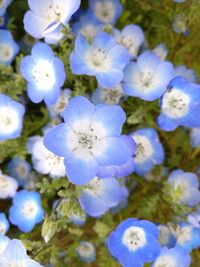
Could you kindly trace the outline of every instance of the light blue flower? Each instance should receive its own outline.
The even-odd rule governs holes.
[[[88,100],[84,97],[78,96],[70,100],[64,112],[64,118],[65,122],[48,131],[44,138],[44,143],[48,150],[60,157],[64,157],[65,159],[66,172],[69,180],[73,183],[79,185],[84,185],[96,176],[99,167],[117,165],[122,165],[128,161],[130,157],[129,150],[120,135],[121,133],[123,124],[126,118],[124,111],[118,106],[99,105],[95,106]]]
[[[191,128],[190,137],[191,146],[194,148],[200,147],[200,128],[193,128],[192,130]]]
[[[131,136],[134,140],[136,144],[136,152],[134,157],[135,167],[135,172],[139,175],[143,176],[149,172],[154,166],[155,165],[159,165],[163,163],[165,156],[164,149],[161,143],[160,142],[159,137],[156,131],[152,128],[147,128],[143,129],[140,129],[132,133]]]
[[[157,227],[152,223],[148,221],[142,220],[132,219],[128,219],[123,221],[108,238],[106,243],[111,254],[114,257],[120,262],[122,266],[127,267],[132,267],[134,263],[134,267],[142,267],[145,263],[154,261],[160,253],[160,246],[158,242],[158,235],[159,233]]]
[[[125,180],[121,181],[123,182],[123,185],[121,185],[121,196],[119,202],[120,203],[116,206],[110,209],[113,214],[117,214],[118,213],[123,209],[126,207],[127,207],[128,203],[129,190],[128,189],[126,186],[126,184]]]
[[[158,45],[153,49],[153,51],[163,62],[165,60],[169,52],[165,44],[162,43]]]
[[[6,247],[10,240],[7,236],[0,234],[0,256]]]
[[[61,86],[65,83],[66,76],[63,62],[58,58],[54,56],[53,51],[47,44],[41,43],[37,43],[33,48],[30,56],[26,56],[26,57],[22,59],[20,69],[22,76],[26,79],[28,83],[27,88],[28,86],[28,95],[32,102],[37,103],[41,102],[43,100],[47,105],[51,105],[55,104],[59,96]]]
[[[176,15],[172,26],[174,31],[177,33],[181,33],[185,36],[188,36],[189,32],[189,30],[187,26],[187,20],[186,16],[182,14],[177,14],[179,15]]]
[[[128,50],[131,57],[133,58],[137,57],[138,53],[140,48],[144,42],[144,34],[140,26],[134,24],[130,24],[125,27],[124,28],[121,32],[119,30],[115,29],[113,34],[118,44],[120,44],[124,46]]]
[[[81,260],[87,263],[91,263],[95,261],[96,259],[96,250],[95,246],[91,243],[86,241],[81,241],[79,245],[75,250]]]
[[[19,137],[21,133],[23,124],[23,118],[25,111],[25,109],[23,105],[15,101],[8,96],[4,95],[5,94],[0,94],[0,141],[2,141]]]
[[[123,8],[119,0],[89,0],[89,8],[91,9],[98,20],[106,24],[115,24],[117,20],[120,16],[123,10]]]
[[[19,47],[16,42],[15,42],[11,33],[7,30],[1,30],[0,28],[0,64],[10,65],[13,60],[18,53],[19,51]]]
[[[193,212],[191,213],[187,216],[187,220],[191,225],[195,227],[199,227],[200,229],[200,207],[197,212]]]
[[[0,213],[0,234],[5,235],[9,229],[9,223],[4,213]]]
[[[8,23],[8,15],[6,14],[2,15],[4,16],[0,16],[0,29],[6,29],[7,21]]]
[[[78,36],[75,43],[75,50],[71,53],[70,58],[70,63],[71,69],[74,74],[85,74],[89,76],[95,76],[100,86],[107,88],[111,88],[114,87],[122,81],[123,77],[123,70],[126,65],[129,61],[129,55],[127,51],[124,47],[117,44],[112,36],[104,32],[101,32],[96,35],[91,43],[88,42],[86,38],[82,36]]]
[[[125,93],[130,96],[138,97],[144,100],[148,101],[152,101],[161,97],[166,90],[168,85],[170,81],[174,76],[174,69],[171,63],[163,61],[157,56],[152,52],[147,51],[138,57],[137,62],[132,62],[125,67],[123,82],[122,86]]]
[[[5,248],[2,253],[0,259],[0,267],[17,266],[37,267],[42,267],[40,264],[31,259],[30,258],[27,254],[27,253],[21,241],[16,239],[12,239],[14,240],[10,240]]]
[[[24,187],[27,183],[28,177],[29,179],[29,174],[31,170],[31,166],[27,161],[22,159],[23,158],[16,157],[18,158],[13,158],[9,163],[7,167],[8,167],[9,173],[18,181],[19,185]]]
[[[87,217],[88,216],[84,213],[81,213],[81,214],[77,212],[75,213],[70,213],[68,217],[71,222],[76,225],[81,226],[85,224]]]
[[[1,0],[0,5],[0,16],[4,15],[8,6],[9,6],[12,1],[13,0]]]
[[[163,248],[160,255],[157,258],[153,264],[152,267],[168,266],[171,267],[189,267],[191,262],[191,258],[189,254],[188,254],[186,250],[180,247],[175,247],[170,249],[166,248]]]
[[[194,71],[195,70],[189,69],[184,65],[180,65],[176,67],[175,68],[175,75],[173,76],[182,76],[189,80],[189,81],[193,82],[197,82],[197,77]]]
[[[87,184],[85,186],[80,197],[79,196],[79,201],[82,209],[89,215],[93,217],[98,217],[102,215],[108,211],[109,209],[118,205],[121,199],[122,195],[121,187],[119,183],[115,178],[111,178],[101,179],[97,177],[95,177]]]
[[[18,188],[18,184],[16,180],[13,178],[9,176],[3,174],[1,170],[0,171],[0,199],[5,199],[14,197]]]
[[[199,181],[197,175],[193,173],[187,172],[185,172],[179,169],[178,169],[171,172],[168,178],[168,181],[174,189],[174,190],[180,189],[182,193],[180,200],[179,199],[180,203],[188,204],[186,205],[190,206],[193,206],[199,203],[200,203],[200,192],[198,188],[199,188]]]
[[[183,77],[175,77],[170,83],[167,90],[160,101],[161,113],[157,120],[158,126],[162,129],[166,131],[173,131],[179,126],[196,127],[200,127],[200,85],[191,82],[187,80]]]
[[[28,2],[30,9],[25,15],[24,20],[24,27],[27,32],[32,36],[39,39],[41,38],[45,38],[45,41],[49,43],[55,43],[55,39],[59,40],[58,35],[61,35],[61,30],[63,26],[67,26],[69,21],[71,17],[78,9],[80,5],[81,1],[79,0],[48,0],[44,1],[36,0],[28,0]]]
[[[14,225],[18,226],[19,229],[23,232],[27,233],[31,231],[35,226],[37,224],[41,222],[42,222],[44,215],[44,211],[41,206],[41,198],[39,193],[35,192],[29,192],[25,190],[22,190],[17,193],[13,199],[13,204],[10,209],[9,212],[9,216],[10,222]]]
[[[170,226],[168,225],[160,225],[158,226],[159,232],[159,243],[162,247],[166,247],[171,248],[175,246],[177,240],[176,238],[176,234],[175,236],[174,231],[171,224]]]

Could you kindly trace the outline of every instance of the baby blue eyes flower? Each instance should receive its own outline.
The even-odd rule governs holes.
[[[160,253],[160,246],[158,242],[158,235],[159,233],[157,227],[152,223],[148,221],[143,220],[131,219],[127,219],[118,226],[115,231],[111,233],[107,240],[107,245],[110,252],[112,256],[116,258],[121,264],[122,266],[127,267],[132,267],[134,263],[134,267],[142,267],[145,263],[154,261]]]
[[[9,6],[12,1],[13,0],[1,0],[0,3],[0,16],[4,15],[8,6]]]
[[[90,181],[85,187],[82,192],[81,196],[79,197],[79,201],[82,209],[89,215],[93,217],[98,217],[102,215],[109,210],[109,209],[118,205],[120,201],[122,193],[121,191],[121,187],[118,181],[114,178],[110,178],[100,179],[96,177]]]
[[[10,97],[3,94],[0,94],[0,141],[2,141],[19,137],[21,133],[23,124],[23,118],[25,111],[25,109],[23,105],[11,99]]]
[[[191,225],[195,227],[199,227],[200,229],[200,209],[198,209],[198,212],[193,212],[187,216],[187,220]]]
[[[52,36],[54,40],[55,35],[59,35],[62,27],[67,26],[69,21],[71,17],[78,9],[80,5],[81,1],[79,0],[48,0],[44,1],[36,0],[28,0],[28,2],[30,9],[25,15],[24,20],[24,26],[26,31],[32,36],[36,38],[46,38],[46,41],[50,43],[55,43],[52,40]]]
[[[193,128],[192,130],[191,128],[190,137],[191,145],[193,148],[200,147],[200,128]]]
[[[124,75],[123,70],[126,65],[129,61],[129,55],[127,51],[124,47],[117,44],[112,36],[104,32],[101,32],[96,35],[91,43],[88,42],[86,38],[82,36],[78,36],[75,43],[75,49],[72,53],[70,57],[70,63],[71,69],[74,74],[85,74],[89,76],[95,76],[100,86],[107,88],[112,88],[119,84],[122,80]]]
[[[0,234],[0,256],[6,247],[10,240],[7,236]]]
[[[41,198],[39,193],[35,192],[29,192],[25,190],[22,190],[17,193],[13,199],[13,205],[10,209],[9,212],[9,216],[10,222],[14,225],[18,226],[21,231],[27,233],[31,231],[34,227],[34,226],[42,221],[44,216],[44,212],[41,206]]]
[[[10,198],[14,197],[18,188],[18,186],[17,181],[13,178],[9,176],[3,174],[0,169],[0,199],[3,199]]]
[[[180,65],[176,67],[175,68],[175,75],[173,76],[182,76],[189,80],[189,81],[193,82],[197,82],[197,77],[194,71],[195,70],[189,69],[184,65]]]
[[[96,249],[92,243],[86,241],[82,241],[76,249],[77,250],[75,250],[81,260],[87,263],[91,263],[95,261],[96,259]]]
[[[101,22],[105,24],[115,24],[117,20],[120,16],[122,12],[123,8],[119,0],[89,0],[89,6],[90,8],[93,12],[97,19]]]
[[[164,46],[166,45],[162,43],[160,44],[153,49],[153,52],[163,61],[165,60],[169,52],[166,46]]]
[[[192,83],[187,80],[183,77],[175,77],[170,83],[167,90],[164,94],[162,98],[160,103],[161,109],[161,113],[157,120],[158,126],[162,129],[166,131],[173,131],[179,126],[196,127],[200,127],[200,87],[198,84]]]
[[[145,128],[147,129],[143,129],[137,130],[138,131],[132,133],[131,136],[134,140],[136,144],[136,152],[134,157],[135,167],[135,171],[137,174],[142,176],[148,173],[154,166],[155,165],[160,165],[164,161],[165,155],[163,147],[159,140],[159,137],[156,131],[152,128]]]
[[[96,176],[99,167],[125,164],[130,158],[130,154],[126,144],[120,135],[126,118],[124,111],[118,106],[108,106],[102,104],[95,106],[88,100],[85,97],[79,96],[71,99],[68,104],[64,112],[64,120],[65,122],[48,131],[44,138],[44,143],[48,150],[60,157],[65,157],[64,161],[68,178],[71,182],[77,185],[84,185]]]
[[[19,47],[16,42],[15,42],[11,33],[7,30],[1,30],[0,28],[0,64],[10,65],[13,60],[18,53],[19,51]]]
[[[189,267],[191,262],[191,258],[187,252],[186,251],[186,250],[180,247],[175,247],[170,249],[164,248],[161,252],[161,253],[153,264],[152,267],[160,267],[164,266],[173,267]]]
[[[130,96],[138,97],[144,100],[148,101],[152,101],[161,97],[167,88],[170,81],[174,76],[174,69],[171,63],[163,61],[157,56],[153,53],[148,51],[144,53],[138,57],[137,62],[132,62],[126,66],[124,73],[123,84],[123,89],[126,94]]]
[[[121,31],[121,32],[117,30],[114,30],[114,36],[118,44],[120,44],[127,48],[129,52],[131,57],[134,58],[136,57],[138,53],[140,48],[144,41],[144,34],[142,30],[138,25],[131,24],[127,26]]]
[[[200,203],[200,192],[198,188],[199,188],[199,183],[197,175],[193,173],[183,171],[178,169],[179,170],[176,170],[172,171],[168,179],[168,181],[172,186],[175,189],[173,190],[178,190],[176,189],[180,188],[182,195],[180,199],[180,203],[182,203],[186,204],[191,207],[196,205],[196,204]]]
[[[0,213],[0,234],[5,235],[9,229],[9,223],[4,213]]]
[[[0,266],[3,267],[9,267],[7,266],[16,267],[26,267],[42,267],[40,264],[31,259],[30,258],[27,254],[27,253],[21,241],[16,239],[12,239],[14,240],[10,240],[5,248],[2,253],[0,257]]]
[[[33,48],[30,56],[23,57],[21,64],[20,69],[22,76],[26,79],[28,83],[27,88],[28,86],[28,95],[32,102],[37,103],[41,102],[43,100],[47,105],[51,105],[55,104],[58,98],[60,93],[60,89],[65,82],[66,76],[63,62],[61,60],[54,56],[52,49],[47,44],[41,43],[37,43]]]

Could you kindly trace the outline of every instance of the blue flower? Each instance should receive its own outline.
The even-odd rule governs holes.
[[[19,47],[16,42],[15,42],[11,33],[7,30],[0,30],[0,64],[10,65],[13,60],[18,53],[19,51]]]
[[[6,29],[7,21],[8,23],[8,15],[6,14],[2,15],[4,16],[0,16],[0,29]]]
[[[200,128],[193,128],[192,130],[191,128],[190,137],[191,145],[193,148],[200,147]]]
[[[157,56],[153,53],[148,51],[139,56],[137,62],[132,62],[125,68],[123,82],[123,89],[127,95],[137,97],[147,101],[152,101],[161,97],[167,88],[170,81],[174,76],[174,69],[171,63],[163,61]]]
[[[200,209],[198,209],[198,212],[194,212],[190,213],[187,217],[187,221],[193,226],[195,227],[199,227],[200,229]]]
[[[0,16],[4,15],[8,6],[9,6],[12,1],[13,0],[1,0],[0,5]]]
[[[173,76],[182,76],[189,80],[189,81],[193,82],[197,82],[197,77],[194,71],[195,70],[189,69],[184,65],[180,65],[176,67],[175,68],[175,75]]]
[[[79,0],[49,0],[45,1],[35,0],[28,0],[28,2],[30,9],[25,15],[24,20],[24,27],[27,32],[32,36],[36,38],[45,38],[45,41],[49,43],[55,43],[55,35],[61,35],[61,30],[63,26],[67,26],[69,21],[71,17],[78,9],[80,5],[81,1]]]
[[[180,203],[183,203],[188,205],[189,206],[194,206],[199,203],[200,203],[200,192],[198,188],[199,188],[199,181],[197,175],[193,173],[183,171],[179,169],[171,172],[169,176],[168,181],[172,186],[175,189],[173,190],[178,190],[176,189],[180,188],[182,195],[180,199]]]
[[[17,181],[13,178],[9,176],[2,174],[1,169],[0,171],[0,199],[3,199],[10,198],[14,197],[18,188],[18,186]]]
[[[162,247],[166,247],[171,248],[175,246],[176,242],[176,235],[175,235],[172,227],[168,225],[160,225],[158,226],[159,232],[159,243]]]
[[[132,267],[134,263],[134,267],[142,267],[145,263],[150,262],[156,259],[160,252],[160,247],[158,241],[158,235],[159,233],[157,227],[152,223],[148,221],[143,220],[131,219],[127,219],[118,226],[115,231],[111,233],[107,240],[107,245],[110,252],[112,256],[116,258],[121,264],[122,266],[127,267]]]
[[[78,185],[83,185],[95,177],[98,171],[98,168],[103,166],[122,165],[130,159],[130,154],[126,144],[120,136],[123,124],[126,118],[124,111],[118,106],[109,106],[100,104],[95,107],[91,102],[84,97],[79,96],[71,99],[68,104],[64,112],[64,118],[65,122],[48,131],[44,138],[44,143],[48,150],[60,157],[64,157],[67,175],[71,182]]]
[[[134,140],[136,144],[136,152],[134,157],[135,167],[135,172],[139,175],[143,176],[149,172],[154,166],[155,165],[159,165],[163,163],[165,156],[163,147],[159,140],[159,137],[156,131],[152,128],[147,128],[145,129],[140,129],[132,133],[131,135]]]
[[[127,26],[121,31],[121,32],[115,29],[114,32],[114,36],[118,44],[120,44],[127,48],[127,49],[129,52],[131,57],[134,58],[136,57],[142,44],[144,43],[144,34],[142,30],[138,25],[131,24]]]
[[[4,213],[0,213],[0,234],[5,235],[9,229],[9,223]]]
[[[85,224],[87,217],[87,216],[84,212],[83,214],[78,212],[76,213],[70,213],[68,216],[68,217],[71,223],[72,222],[74,224],[78,226],[81,226]]]
[[[109,209],[118,205],[121,199],[122,195],[121,187],[118,181],[114,178],[110,178],[102,179],[95,177],[95,178],[91,180],[88,184],[86,184],[79,199],[80,204],[82,209],[89,215],[93,217],[98,217],[102,215],[109,210]]]
[[[13,205],[10,209],[9,212],[9,216],[10,222],[14,225],[18,226],[21,231],[27,233],[31,231],[34,227],[34,226],[42,221],[44,216],[44,212],[41,206],[41,198],[39,193],[35,192],[29,192],[25,190],[22,190],[17,193],[13,199]]]
[[[0,234],[0,256],[6,247],[10,240],[7,236]]]
[[[28,82],[28,95],[32,102],[38,103],[44,100],[47,105],[51,105],[55,104],[59,96],[60,92],[60,87],[64,84],[66,77],[64,66],[63,62],[61,60],[54,56],[52,49],[47,44],[41,43],[37,43],[33,48],[30,56],[23,58],[21,63],[20,70],[22,75]]]
[[[95,261],[96,259],[96,250],[95,246],[91,243],[86,241],[81,241],[79,245],[75,250],[81,260],[87,263],[91,263]]]
[[[0,94],[0,141],[2,141],[19,137],[21,133],[23,124],[23,118],[25,111],[25,109],[23,105],[11,99],[10,97],[3,94]]]
[[[165,60],[169,52],[166,46],[164,46],[166,45],[162,43],[160,44],[153,49],[153,52],[163,61]]]
[[[188,254],[186,250],[180,247],[175,247],[170,249],[166,248],[163,248],[160,255],[157,258],[153,264],[152,267],[166,266],[173,267],[189,267],[191,262],[191,258],[189,254]]]
[[[182,14],[178,14],[177,16],[176,14],[172,27],[173,25],[173,30],[177,33],[181,33],[185,36],[188,36],[189,32],[189,30],[187,26],[187,18]]]
[[[95,76],[100,86],[107,88],[111,88],[114,87],[122,81],[123,77],[123,70],[126,65],[129,61],[129,55],[127,51],[124,47],[117,44],[112,36],[104,32],[101,32],[96,35],[91,43],[88,42],[86,38],[82,36],[78,36],[75,43],[75,50],[71,53],[70,58],[70,63],[71,69],[74,74],[85,74],[89,76]]]
[[[9,172],[18,182],[20,186],[25,186],[29,177],[29,174],[31,170],[31,167],[29,163],[21,158],[17,157],[18,158],[14,158],[9,162],[8,167]]]
[[[187,80],[183,77],[175,77],[170,83],[167,90],[163,96],[160,103],[161,113],[157,120],[158,126],[162,129],[166,131],[171,131],[175,130],[179,126],[200,127],[200,87],[198,84],[192,83]]]
[[[25,249],[21,241],[16,239],[12,239],[14,240],[10,240],[5,248],[2,253],[0,259],[0,265],[1,267],[14,266],[21,266],[38,267],[42,267],[40,264],[31,259],[30,258],[27,254]]]
[[[89,0],[89,6],[98,20],[106,24],[115,24],[117,20],[120,16],[122,12],[123,8],[119,0]]]

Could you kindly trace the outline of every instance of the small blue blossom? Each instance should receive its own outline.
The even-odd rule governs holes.
[[[170,81],[174,76],[174,69],[171,63],[163,61],[157,56],[152,52],[147,51],[138,57],[137,62],[131,62],[125,69],[123,81],[123,89],[127,95],[137,97],[147,101],[152,101],[161,97],[167,88]]]
[[[176,242],[176,235],[174,233],[173,229],[168,225],[160,225],[158,226],[159,232],[159,243],[162,247],[166,247],[171,248],[175,246]]]
[[[114,178],[110,178],[102,179],[95,177],[95,178],[91,180],[88,184],[86,184],[79,199],[80,204],[82,209],[89,215],[93,217],[98,217],[102,215],[109,210],[109,209],[118,205],[121,199],[122,195],[121,187],[118,181]]]
[[[26,161],[21,158],[14,158],[9,162],[8,167],[9,173],[17,180],[19,185],[21,186],[25,186],[29,177],[29,174],[31,170],[31,165]]]
[[[128,50],[131,57],[134,58],[136,57],[138,53],[140,48],[144,42],[144,34],[140,26],[132,24],[131,24],[127,26],[120,32],[119,30],[115,29],[114,32],[114,36],[118,44],[120,44],[124,46]]]
[[[164,46],[166,45],[162,43],[160,44],[153,49],[153,52],[163,61],[165,60],[169,52],[166,46]]]
[[[190,134],[190,136],[191,146],[194,148],[200,147],[200,128],[192,128]]]
[[[198,209],[198,212],[194,212],[190,213],[187,217],[187,221],[193,226],[195,227],[199,227],[200,229],[200,209]]]
[[[8,6],[9,6],[12,1],[13,0],[1,0],[0,5],[0,16],[4,15]]]
[[[89,6],[90,8],[93,12],[97,19],[101,22],[105,24],[115,24],[117,20],[120,16],[122,12],[123,8],[119,0],[89,0]]]
[[[0,64],[10,65],[13,60],[18,53],[19,51],[19,47],[16,42],[15,42],[11,33],[7,30],[1,30],[0,28]]]
[[[197,175],[193,173],[187,172],[185,172],[179,169],[172,171],[169,176],[168,181],[174,189],[174,190],[178,190],[176,189],[180,188],[182,195],[179,201],[182,203],[186,204],[191,207],[196,205],[196,204],[200,203],[200,192],[198,188],[199,188],[199,181]]]
[[[39,193],[35,192],[29,192],[25,190],[22,190],[17,193],[13,199],[13,205],[10,209],[9,212],[9,216],[10,222],[14,225],[18,226],[21,231],[27,233],[31,231],[34,227],[34,226],[42,221],[44,216],[44,212],[41,206],[41,198]]]
[[[147,128],[145,129],[141,129],[136,131],[131,134],[131,136],[134,140],[136,144],[136,152],[134,157],[135,167],[135,172],[139,175],[143,176],[149,172],[154,166],[155,165],[159,165],[163,163],[165,156],[164,149],[161,143],[160,142],[159,137],[156,131],[152,128]]]
[[[0,199],[3,199],[10,198],[14,197],[18,188],[18,184],[16,180],[13,178],[9,176],[3,174],[0,169]]]
[[[1,255],[6,247],[10,240],[7,236],[0,234],[0,255]]]
[[[86,38],[82,36],[78,36],[75,43],[75,50],[71,54],[70,59],[70,63],[71,69],[74,74],[85,74],[89,76],[95,76],[100,86],[107,88],[111,88],[114,87],[122,81],[123,77],[123,70],[126,65],[129,61],[129,55],[127,51],[123,46],[116,44],[114,38],[105,32],[101,32],[96,35],[91,43],[88,42]]]
[[[127,267],[132,267],[134,262],[134,267],[142,267],[145,263],[154,261],[160,253],[160,246],[158,242],[158,235],[159,233],[157,227],[152,223],[148,221],[143,220],[131,219],[127,219],[118,226],[115,231],[111,233],[107,240],[107,245],[110,252],[112,256],[116,258],[121,264],[122,266]]]
[[[122,127],[126,119],[124,111],[118,106],[110,106],[102,104],[95,106],[88,100],[84,97],[78,96],[70,100],[64,112],[64,123],[61,124],[48,131],[44,138],[44,143],[48,150],[60,157],[65,157],[64,161],[68,178],[73,183],[79,185],[84,185],[96,176],[98,171],[99,167],[125,164],[130,158],[129,149],[121,136]]]
[[[0,29],[6,29],[7,21],[8,23],[8,15],[6,14],[2,15],[4,16],[0,16]]]
[[[178,14],[177,16],[176,14],[172,27],[173,25],[173,30],[177,33],[181,33],[185,36],[187,36],[189,34],[189,30],[187,26],[187,18],[182,14]]]
[[[4,213],[0,213],[0,234],[5,235],[9,229],[9,223]]]
[[[173,131],[179,126],[196,127],[200,127],[200,85],[191,82],[187,80],[183,77],[175,77],[170,83],[167,90],[164,94],[160,102],[161,113],[157,120],[158,126],[162,129],[166,131]]]
[[[23,105],[10,98],[10,97],[3,94],[0,94],[0,141],[2,141],[19,137],[21,133],[23,124],[23,118],[25,111],[25,109]]]
[[[166,248],[163,248],[160,255],[157,258],[153,264],[152,267],[159,267],[163,266],[176,267],[189,267],[191,262],[191,258],[189,254],[188,254],[186,250],[180,247],[175,247],[170,249]]]
[[[30,258],[27,254],[27,253],[21,241],[16,239],[12,239],[14,240],[10,240],[5,248],[2,253],[0,259],[0,267],[17,266],[37,267],[42,267],[40,264],[31,259]]]
[[[87,263],[91,263],[95,261],[96,259],[96,250],[95,246],[91,243],[86,241],[81,241],[79,245],[75,250],[81,260]]]
[[[197,82],[197,77],[194,71],[195,70],[189,69],[184,65],[180,65],[176,67],[175,68],[175,75],[173,76],[182,76],[189,80],[189,81],[193,82]]]
[[[80,5],[81,1],[79,0],[49,0],[45,1],[35,0],[28,0],[28,2],[30,9],[25,15],[24,20],[24,27],[27,32],[32,36],[39,39],[41,38],[45,38],[45,41],[49,43],[55,43],[55,40],[59,40],[59,36],[62,35],[61,30],[63,26],[67,26],[69,21],[71,17],[78,9]]]
[[[87,216],[84,212],[83,214],[77,213],[70,213],[68,217],[71,222],[76,225],[81,226],[85,224]]]
[[[37,103],[41,102],[43,100],[47,105],[51,105],[55,104],[59,96],[60,92],[60,87],[64,84],[66,77],[64,66],[63,62],[61,60],[54,56],[52,49],[47,44],[41,43],[36,43],[33,48],[30,56],[26,56],[26,57],[22,59],[20,69],[22,76],[26,79],[28,83],[27,87],[28,95],[32,102]]]

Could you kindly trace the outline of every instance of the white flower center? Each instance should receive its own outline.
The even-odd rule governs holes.
[[[104,190],[104,185],[103,181],[99,178],[96,177],[90,181],[87,185],[87,188],[85,190],[91,195],[95,197],[97,197],[101,195]]]
[[[144,231],[141,227],[136,227],[135,226],[128,228],[124,233],[122,238],[122,242],[129,250],[134,251],[145,246],[146,244],[146,235]]]
[[[53,168],[57,166],[65,164],[63,162],[63,158],[61,157],[59,157],[54,154],[50,152],[47,154],[47,155],[46,159],[50,168],[51,167]]]
[[[89,243],[83,243],[85,244],[81,244],[78,249],[78,252],[80,256],[84,258],[88,258],[92,257],[95,252],[93,245]]]
[[[147,159],[151,158],[151,157],[153,153],[153,148],[148,138],[144,136],[136,135],[134,135],[133,138],[135,140],[136,144],[136,151],[135,156],[134,158],[136,163],[140,163],[145,161]]]
[[[19,122],[19,118],[17,112],[11,108],[6,107],[4,106],[5,107],[0,107],[0,133],[3,134],[8,134],[13,132],[18,128]]]
[[[56,78],[55,79],[55,74],[53,66],[49,61],[45,60],[40,60],[36,65],[33,71],[32,75],[40,90],[48,90],[52,88],[54,86]]]
[[[13,56],[14,52],[12,46],[6,43],[1,43],[0,46],[0,61],[5,62],[9,61]]]
[[[4,223],[2,222],[0,222],[0,234],[4,235],[6,232],[6,227]]]
[[[183,117],[188,113],[190,101],[191,101],[189,96],[185,93],[180,90],[176,89],[177,88],[172,88],[172,89],[167,91],[164,95],[162,105],[162,110],[168,117],[175,118],[179,118]]]
[[[26,201],[23,205],[21,211],[24,217],[26,217],[28,219],[34,218],[36,216],[38,209],[38,207],[34,201],[30,200],[31,201]]]
[[[90,40],[96,35],[99,29],[99,28],[91,24],[86,24],[85,26],[80,29],[80,33],[84,36]]]
[[[94,12],[96,17],[100,20],[105,23],[110,23],[113,19],[116,13],[115,8],[112,2],[111,1],[107,1],[101,2],[100,1],[96,3]]]
[[[180,235],[178,237],[178,243],[180,244],[184,244],[186,242],[191,241],[192,237],[192,226],[186,226],[182,228],[180,232]]]
[[[27,175],[27,172],[25,166],[22,164],[20,164],[16,166],[15,169],[16,173],[21,177],[23,177]]]
[[[104,49],[99,48],[95,48],[93,47],[86,53],[85,58],[85,59],[87,63],[93,70],[101,72],[106,72],[109,68],[110,64],[109,59],[107,53]]]
[[[135,42],[134,38],[128,35],[123,35],[119,38],[118,43],[120,44],[127,48],[130,54],[133,55],[137,55],[139,47]]]
[[[173,257],[165,255],[161,256],[155,261],[154,266],[155,267],[177,267],[176,261],[175,261]]]
[[[113,89],[102,89],[102,93],[101,98],[106,104],[118,104],[120,100],[124,95],[123,91],[121,90],[121,86],[118,86]]]

